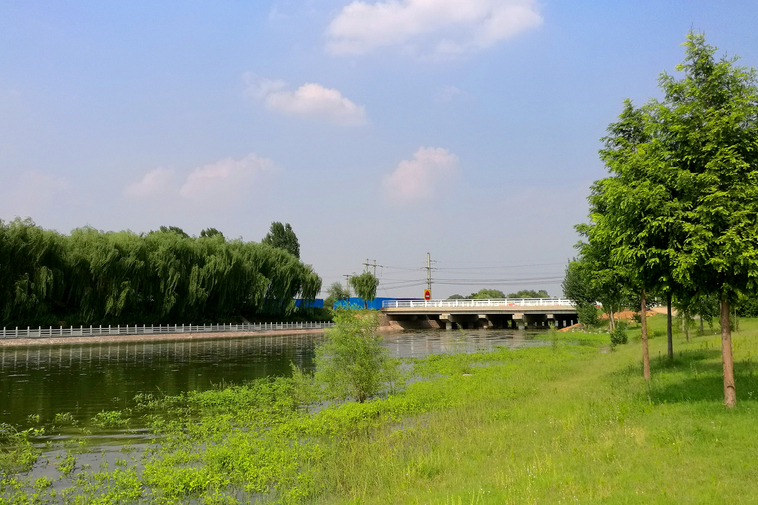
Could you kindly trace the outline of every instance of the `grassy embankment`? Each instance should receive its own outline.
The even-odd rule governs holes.
[[[651,340],[653,379],[648,386],[641,377],[639,329],[629,329],[631,343],[606,354],[608,335],[560,334],[552,347],[469,355],[435,356],[415,363],[415,373],[428,380],[414,382],[402,393],[363,404],[349,404],[308,412],[297,406],[304,392],[287,379],[166,399],[144,398],[130,415],[152,411],[154,426],[167,436],[146,460],[143,472],[127,467],[95,473],[70,471],[66,475],[73,486],[67,495],[89,503],[98,497],[106,502],[183,502],[193,495],[208,503],[230,503],[247,493],[288,503],[378,503],[482,504],[493,503],[748,503],[758,501],[758,466],[754,462],[758,447],[758,370],[754,358],[758,352],[758,320],[742,320],[734,337],[738,406],[730,412],[723,408],[719,335],[695,336],[688,344],[680,334],[675,337],[675,360],[670,364],[665,357],[665,316],[656,316],[649,322],[657,337]],[[21,493],[31,492],[21,482],[5,479],[5,496],[22,504]],[[53,486],[37,483],[39,498],[49,499]]]

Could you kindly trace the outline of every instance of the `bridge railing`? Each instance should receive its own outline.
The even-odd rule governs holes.
[[[514,307],[557,306],[574,307],[573,301],[566,299],[542,298],[520,298],[518,299],[465,299],[443,300],[407,300],[403,301],[399,300],[394,301],[390,300],[383,301],[383,308],[420,308],[451,307]]]
[[[1,328],[0,333],[0,339],[12,339],[93,336],[124,335],[150,335],[196,333],[247,332],[286,330],[321,329],[333,326],[334,322],[328,321],[326,322],[292,322],[270,323],[227,324],[191,325],[129,325],[62,327],[51,327]]]

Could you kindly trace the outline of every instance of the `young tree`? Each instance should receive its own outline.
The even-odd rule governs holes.
[[[316,382],[322,384],[327,398],[334,399],[354,398],[361,403],[382,391],[387,383],[397,379],[396,365],[389,357],[389,351],[381,345],[382,339],[376,332],[378,325],[378,314],[374,311],[354,311],[339,309],[335,316],[335,325],[326,331],[326,342],[316,348]]]
[[[599,251],[602,259],[608,254],[609,262],[600,261],[626,278],[625,285],[639,294],[643,356],[643,377],[650,379],[646,313],[648,292],[653,291],[664,291],[672,285],[671,260],[681,202],[672,196],[671,185],[672,172],[662,169],[663,149],[651,142],[653,123],[650,108],[637,109],[627,100],[618,121],[608,127],[608,136],[603,139],[605,147],[599,154],[612,176],[593,183],[590,199],[591,224],[577,227],[587,238],[589,253]]]
[[[270,230],[261,242],[277,248],[285,250],[297,258],[300,259],[300,249],[299,242],[289,223],[283,225],[281,222],[272,222]]]
[[[730,305],[736,302],[741,293],[756,292],[758,276],[758,145],[758,89],[755,70],[735,66],[736,59],[714,59],[715,48],[706,44],[704,35],[692,33],[687,36],[685,61],[675,68],[685,74],[681,80],[663,73],[659,81],[666,98],[655,107],[660,129],[659,142],[665,153],[662,169],[675,173],[675,182],[682,190],[682,199],[687,203],[681,214],[682,234],[680,249],[673,257],[674,274],[681,283],[702,294],[715,293],[719,295],[725,406],[733,407],[736,403],[730,324]]]
[[[376,293],[378,285],[378,280],[374,275],[369,272],[364,272],[363,274],[351,277],[350,282],[359,297],[364,300],[364,308],[367,308],[367,303],[373,301],[376,297]]]
[[[324,301],[324,306],[328,308],[332,308],[334,302],[348,300],[350,296],[346,288],[340,283],[340,282],[336,281],[331,284],[327,290],[327,297]]]

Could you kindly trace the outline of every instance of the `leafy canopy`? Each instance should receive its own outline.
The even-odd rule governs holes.
[[[364,300],[365,307],[367,307],[367,303],[374,300],[376,297],[376,293],[378,285],[378,280],[374,275],[369,272],[365,272],[360,275],[351,277],[350,282],[359,297]]]
[[[272,222],[270,230],[264,238],[263,237],[262,243],[288,252],[299,259],[300,257],[300,246],[297,238],[289,223],[283,225],[281,222]]]

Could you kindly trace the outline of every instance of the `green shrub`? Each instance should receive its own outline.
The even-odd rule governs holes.
[[[614,346],[628,343],[628,339],[626,331],[624,327],[618,326],[617,328],[610,332],[611,345]]]
[[[577,313],[579,322],[586,327],[590,327],[597,326],[598,322],[598,312],[596,306],[589,304],[584,305],[577,306]]]
[[[343,399],[352,398],[362,402],[381,392],[387,384],[397,380],[397,370],[395,362],[389,358],[388,350],[381,345],[382,339],[376,332],[378,325],[378,315],[376,311],[359,310],[336,310],[334,327],[326,331],[326,342],[316,349],[316,382],[323,385],[326,396],[331,399]]]

